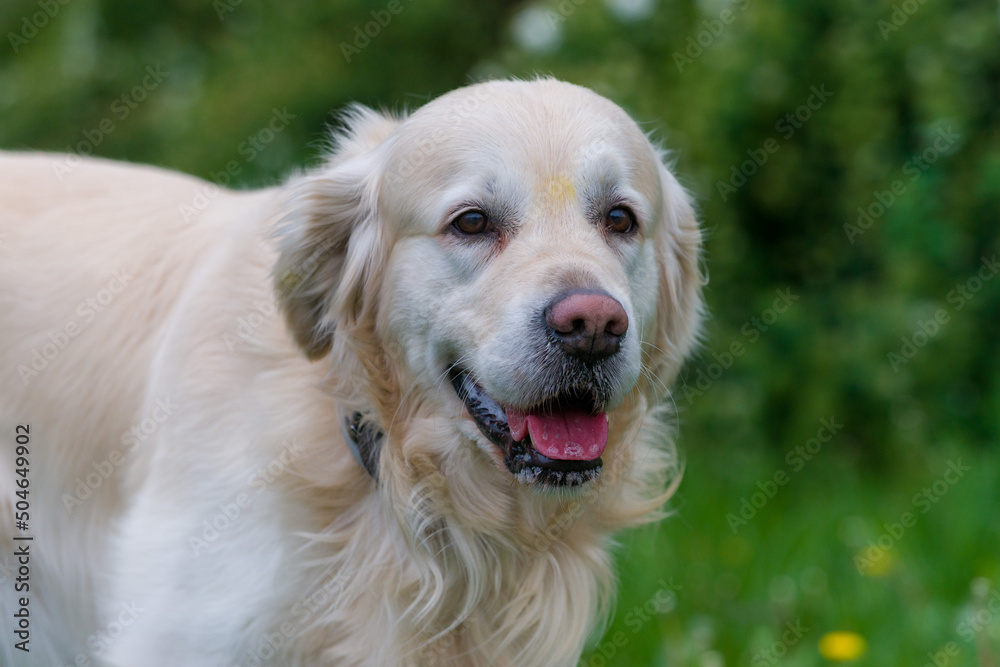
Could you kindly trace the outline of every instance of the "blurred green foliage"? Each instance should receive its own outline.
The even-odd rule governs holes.
[[[992,665],[1000,661],[1000,615],[986,612],[1000,584],[1000,461],[996,446],[1000,429],[1000,281],[988,267],[1000,249],[1000,19],[996,3],[957,0],[803,2],[607,0],[502,1],[398,0],[399,14],[387,13],[390,2],[250,1],[6,0],[0,14],[0,146],[13,149],[68,150],[162,165],[216,180],[229,161],[239,161],[238,188],[270,184],[317,158],[333,113],[352,100],[391,109],[414,108],[436,95],[479,78],[548,74],[593,88],[616,101],[675,153],[676,169],[698,199],[706,230],[709,319],[703,350],[675,392],[688,468],[671,521],[623,540],[619,612],[587,665],[823,665],[819,647],[824,632],[854,631],[868,642],[859,664],[923,665],[955,641],[947,665]],[[250,158],[244,143],[266,126],[276,108],[291,120]],[[768,490],[778,470],[788,475],[750,519],[739,517],[741,504]],[[830,417],[844,425],[827,443],[809,442]],[[942,482],[950,461],[972,468],[953,484]],[[140,90],[150,66],[166,72],[159,84]],[[897,540],[893,525],[908,511],[915,519]],[[802,637],[791,639],[787,623],[801,623]],[[808,462],[795,447],[813,447]]]

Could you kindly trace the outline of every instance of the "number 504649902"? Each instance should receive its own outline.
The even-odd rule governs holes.
[[[30,426],[21,424],[16,426],[15,431],[16,450],[15,468],[16,478],[15,483],[18,488],[16,492],[17,499],[15,505],[15,522],[18,529],[26,531],[28,527],[30,505],[28,499],[30,482],[29,477],[29,460]]]

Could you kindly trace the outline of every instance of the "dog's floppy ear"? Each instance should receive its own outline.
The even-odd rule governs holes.
[[[381,162],[376,149],[393,131],[400,121],[356,104],[342,116],[343,129],[333,135],[334,150],[323,166],[291,185],[284,216],[279,226],[279,257],[273,271],[278,297],[293,336],[309,359],[318,359],[330,352],[335,326],[348,326],[360,317],[365,289],[375,289],[369,282],[373,266],[379,265],[380,254],[385,252],[382,230],[377,222],[377,194]]]
[[[658,250],[659,293],[658,297],[656,359],[654,363],[655,377],[661,378],[665,386],[670,386],[685,359],[693,347],[699,335],[703,309],[702,288],[705,282],[700,269],[702,235],[690,196],[669,169],[661,163],[660,170],[664,221],[659,231]]]

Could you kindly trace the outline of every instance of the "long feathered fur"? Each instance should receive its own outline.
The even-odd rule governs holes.
[[[368,232],[337,281],[340,292],[330,307],[333,315],[331,392],[348,405],[370,409],[378,423],[388,426],[377,493],[386,514],[367,546],[350,549],[358,562],[337,562],[336,569],[377,571],[382,599],[373,602],[393,634],[375,664],[538,665],[574,664],[585,640],[608,614],[615,593],[610,551],[614,532],[662,518],[664,505],[680,481],[680,468],[673,442],[672,411],[666,400],[668,388],[693,343],[701,315],[699,260],[700,231],[687,195],[666,168],[662,169],[665,215],[678,221],[678,235],[663,235],[657,338],[645,353],[644,378],[615,415],[611,441],[623,442],[597,485],[578,497],[525,497],[480,479],[464,479],[454,472],[469,468],[452,429],[441,423],[437,402],[402,386],[407,379],[399,373],[400,350],[385,349],[376,326],[380,285],[366,267],[385,255],[385,239]],[[384,117],[355,108],[346,119],[346,129],[334,142],[333,164],[364,160],[387,136]],[[375,168],[354,171],[366,184],[354,184],[360,210],[371,210],[379,174]],[[333,604],[324,618],[329,628],[350,625],[357,608]],[[337,208],[328,205],[311,211],[320,224],[337,225]],[[406,544],[403,550],[378,550],[377,544]],[[355,212],[345,218],[362,222],[367,214]],[[360,150],[359,137],[370,137],[368,150]],[[357,531],[370,531],[373,526],[359,522]],[[316,292],[331,295],[328,284]]]
[[[449,95],[408,117],[392,117],[357,106],[349,110],[322,165],[283,186],[256,193],[218,193],[192,217],[183,213],[206,192],[204,183],[158,170],[87,160],[63,183],[52,177],[53,156],[0,156],[1,285],[18,286],[0,291],[0,338],[15,342],[0,349],[0,424],[6,433],[23,420],[44,431],[32,447],[33,464],[46,476],[33,488],[40,549],[33,570],[39,664],[66,664],[84,659],[112,667],[185,665],[378,666],[570,666],[608,616],[614,602],[613,539],[620,530],[659,519],[680,475],[668,389],[696,337],[701,310],[700,233],[687,195],[638,128],[612,103],[566,83],[545,81],[484,83]],[[602,137],[589,157],[612,165],[604,176],[646,170],[645,191],[661,193],[648,215],[659,222],[633,286],[642,302],[635,323],[641,363],[634,386],[609,411],[609,442],[601,477],[577,492],[529,488],[495,465],[440,369],[428,373],[414,341],[393,330],[394,315],[408,307],[393,290],[408,278],[393,261],[404,240],[385,212],[393,196],[423,215],[435,205],[434,182],[447,171],[435,145],[458,135],[458,154],[485,170],[504,150],[525,152],[543,172],[564,158],[564,144]],[[532,284],[563,281],[555,270],[522,277],[543,256],[576,266],[572,275],[613,282],[625,275],[620,258],[597,234],[564,214],[572,182],[519,170],[513,176],[540,179],[546,202],[531,214],[550,216],[558,243],[536,232],[537,258],[525,248],[509,278]],[[121,263],[136,277],[38,375],[23,383],[18,371],[76,307],[102,288]],[[349,456],[340,432],[344,416],[360,410],[384,434],[377,483]],[[173,407],[76,507],[65,499],[165,399]],[[142,611],[112,641],[91,645],[130,602]],[[7,473],[0,477],[0,507],[10,508],[16,498]],[[0,647],[0,659],[19,667],[33,662]],[[5,586],[0,609],[7,618],[17,605]],[[497,306],[498,296],[472,292],[469,300]],[[471,274],[482,266],[465,259],[458,270]],[[7,538],[13,530],[6,515],[0,531]],[[495,139],[481,154],[467,149]],[[4,440],[3,461],[14,460]]]

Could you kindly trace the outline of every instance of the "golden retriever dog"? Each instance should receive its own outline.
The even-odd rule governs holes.
[[[351,107],[322,165],[270,189],[238,193],[155,168],[61,155],[5,154],[0,159],[0,530],[3,534],[0,657],[5,665],[152,667],[469,665],[574,666],[613,605],[612,539],[615,532],[658,517],[678,478],[668,391],[697,334],[701,312],[700,231],[688,197],[639,126],[617,105],[582,87],[543,79],[481,83],[451,92],[402,117]]]

